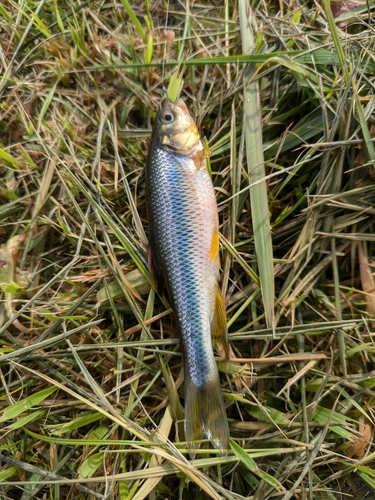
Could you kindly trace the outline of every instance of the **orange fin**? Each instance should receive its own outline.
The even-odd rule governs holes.
[[[205,148],[202,150],[197,152],[192,158],[195,166],[197,170],[206,169],[207,169],[207,165],[205,160],[211,156],[211,152],[209,149]]]
[[[225,455],[228,453],[229,433],[229,427],[222,394],[218,372],[214,377],[198,387],[185,377],[185,432],[188,450],[191,458],[195,459],[196,450],[200,448],[200,441],[204,438],[210,439],[213,446],[220,451],[221,455]]]
[[[220,289],[218,285],[217,285],[215,293],[214,306],[214,311],[211,323],[211,336],[212,342],[217,348],[221,356],[228,362],[229,360],[229,347],[227,331],[227,326],[225,306],[223,297]]]
[[[218,230],[215,230],[212,236],[210,251],[210,257],[211,261],[214,261],[218,255],[219,251],[219,234]]]

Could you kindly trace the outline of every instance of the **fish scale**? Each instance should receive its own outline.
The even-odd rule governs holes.
[[[214,445],[224,454],[228,448],[229,430],[220,385],[218,372],[212,348],[212,336],[221,337],[224,352],[227,347],[225,313],[221,321],[223,331],[218,336],[211,332],[217,312],[217,302],[222,303],[222,297],[218,286],[219,270],[219,261],[215,246],[218,232],[218,219],[215,195],[204,157],[203,147],[195,124],[182,101],[176,104],[164,99],[159,110],[151,142],[146,173],[147,204],[150,229],[150,241],[154,265],[164,279],[176,318],[184,353],[185,393],[185,432],[190,454],[194,456],[202,438],[210,438]],[[163,116],[173,121],[163,123]]]
[[[183,183],[191,184],[188,177],[195,174],[189,169],[191,161],[188,157],[184,163],[179,159],[179,163],[182,168],[180,172],[170,168],[176,162],[175,155],[159,150],[159,162],[155,166],[159,174],[160,182],[150,183],[151,201],[156,200],[157,209],[154,219],[154,231],[157,242],[156,247],[164,264],[165,270],[168,276],[167,282],[172,292],[172,299],[180,329],[184,336],[184,342],[187,348],[185,354],[193,380],[199,384],[205,377],[210,378],[210,371],[216,367],[212,354],[210,327],[210,311],[201,286],[205,278],[206,258],[201,266],[202,253],[197,244],[204,235],[204,226],[195,222],[196,216],[192,210],[187,211],[195,201],[195,189],[192,196],[191,190],[178,190]],[[186,213],[190,213],[190,221],[186,218]],[[208,369],[202,370],[204,363]],[[172,200],[168,199],[172,192]]]

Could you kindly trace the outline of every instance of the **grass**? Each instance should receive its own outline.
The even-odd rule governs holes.
[[[373,498],[375,486],[374,410],[375,404],[374,283],[375,239],[374,140],[375,76],[372,16],[374,3],[341,16],[351,23],[339,29],[328,3],[253,3],[250,18],[244,2],[193,3],[185,11],[180,3],[170,0],[167,29],[175,31],[175,40],[165,44],[162,34],[166,20],[165,2],[25,0],[0,4],[0,200],[0,278],[2,293],[0,320],[0,498],[5,500],[178,499],[322,499]],[[212,152],[210,160],[221,220],[222,289],[225,295],[232,355],[230,364],[219,363],[232,440],[228,457],[220,457],[216,450],[203,446],[194,461],[189,460],[183,434],[183,383],[181,349],[167,298],[157,293],[147,267],[147,224],[143,173],[155,110],[171,78],[176,92],[181,75],[185,81],[182,92]],[[262,253],[262,239],[272,238],[272,246]],[[269,219],[271,232],[258,224]]]

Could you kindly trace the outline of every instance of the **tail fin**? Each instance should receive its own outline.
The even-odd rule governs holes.
[[[196,451],[200,446],[200,441],[204,438],[210,439],[214,447],[220,450],[221,455],[226,455],[228,451],[229,437],[229,429],[218,373],[214,377],[200,386],[197,386],[185,376],[185,431],[188,449],[191,459],[195,458]]]

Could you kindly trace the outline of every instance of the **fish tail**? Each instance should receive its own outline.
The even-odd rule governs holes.
[[[185,432],[190,458],[195,459],[196,450],[200,448],[200,441],[205,438],[210,439],[214,447],[220,451],[221,455],[225,455],[228,453],[229,435],[229,429],[218,373],[213,377],[199,386],[195,385],[188,377],[185,377]]]

